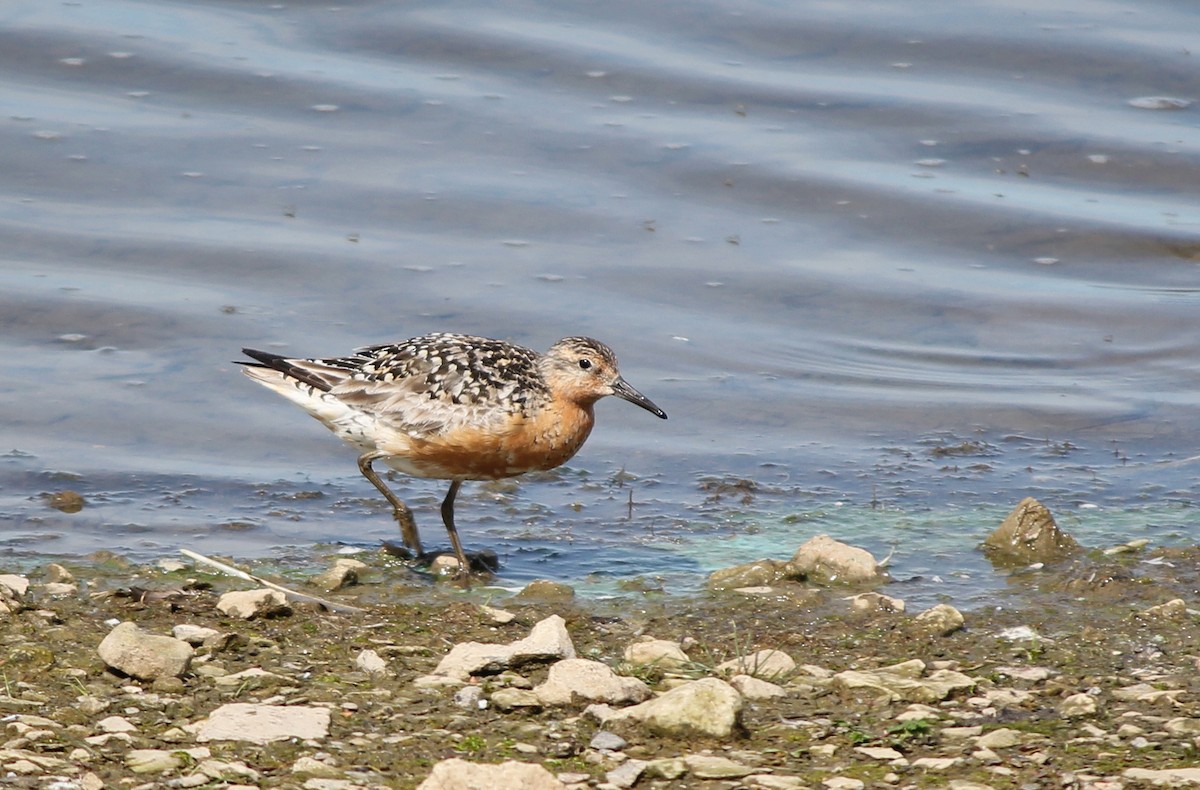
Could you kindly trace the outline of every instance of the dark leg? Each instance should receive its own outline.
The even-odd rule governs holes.
[[[367,453],[360,456],[358,460],[358,465],[362,474],[378,489],[393,507],[394,511],[394,516],[398,522],[405,546],[419,556],[423,553],[418,531],[411,509],[390,490],[372,468],[372,462],[377,458],[373,454]]]
[[[464,576],[470,574],[470,564],[464,552],[459,539],[454,521],[454,501],[463,481],[453,480],[441,507],[441,514],[456,556],[460,564],[460,575]]]

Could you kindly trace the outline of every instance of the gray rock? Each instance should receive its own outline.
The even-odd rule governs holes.
[[[670,736],[693,736],[727,738],[740,728],[743,699],[731,685],[715,678],[705,678],[678,686],[656,698],[611,714],[603,722],[606,726],[615,723],[636,722],[659,734]]]
[[[1033,497],[1025,497],[990,536],[985,539],[983,546],[990,559],[1001,565],[1025,565],[1040,562],[1051,562],[1062,559],[1079,551],[1079,546],[1073,538],[1059,529],[1049,509]]]
[[[187,727],[201,742],[219,740],[244,741],[259,744],[292,738],[304,740],[325,738],[328,733],[331,717],[329,709],[324,707],[297,705],[288,706],[245,703],[228,703],[217,708],[204,719]]]
[[[646,765],[644,761],[631,759],[627,760],[608,772],[605,777],[607,784],[619,788],[629,788],[634,786],[642,776]]]
[[[188,672],[194,651],[190,645],[172,637],[152,635],[141,630],[136,624],[127,622],[116,625],[98,646],[99,657],[110,667],[133,677],[144,680],[153,680],[160,677],[178,677]]]
[[[546,681],[533,689],[544,705],[567,705],[579,702],[605,702],[619,705],[643,702],[653,694],[644,682],[635,678],[619,676],[605,664],[585,659],[575,658],[560,661],[551,666]]]
[[[627,747],[627,741],[617,734],[604,730],[599,730],[593,737],[589,743],[590,748],[599,750],[618,751]]]
[[[854,585],[868,584],[884,581],[887,577],[873,556],[865,550],[839,542],[827,535],[819,535],[804,543],[787,564],[788,576],[801,577],[809,581],[827,584],[835,583]]]
[[[247,620],[282,615],[291,612],[284,593],[271,589],[259,589],[257,590],[228,592],[219,597],[217,604],[218,610],[229,616]]]
[[[363,672],[370,674],[385,674],[388,668],[387,663],[374,649],[364,649],[358,655],[355,660],[356,668]]]
[[[516,790],[565,790],[565,785],[541,765],[521,763],[512,760],[499,764],[474,763],[457,758],[451,758],[437,763],[427,778],[418,786],[417,790]]]
[[[553,661],[575,657],[575,650],[562,617],[554,614],[536,624],[526,638],[504,645],[470,642],[456,644],[434,669],[434,675],[465,679],[474,674],[495,674],[511,668],[530,663]]]
[[[480,703],[483,698],[483,691],[479,686],[473,685],[468,685],[457,690],[453,696],[453,701],[455,705],[465,708],[469,710],[476,711],[480,709]]]

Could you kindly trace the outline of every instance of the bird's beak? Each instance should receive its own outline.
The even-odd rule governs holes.
[[[667,419],[667,414],[649,399],[627,383],[619,376],[611,385],[613,395],[644,408],[662,419]]]

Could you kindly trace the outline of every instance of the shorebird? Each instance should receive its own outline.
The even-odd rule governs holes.
[[[391,504],[406,547],[419,556],[424,553],[411,509],[386,486],[371,464],[377,460],[410,476],[451,480],[440,511],[462,575],[470,570],[454,521],[454,502],[463,481],[499,479],[557,467],[575,455],[594,428],[594,403],[609,394],[627,400],[666,420],[665,412],[621,378],[614,352],[605,344],[589,337],[567,337],[557,342],[544,354],[504,341],[459,334],[435,333],[398,342],[361,348],[344,357],[301,359],[250,349],[242,349],[255,362],[242,362],[249,377],[291,400],[359,450],[358,469]]]

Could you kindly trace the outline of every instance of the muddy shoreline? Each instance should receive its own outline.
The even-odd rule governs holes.
[[[579,600],[552,584],[533,596],[435,583],[381,555],[362,555],[357,582],[326,596],[366,611],[334,614],[315,604],[295,602],[252,620],[224,613],[217,607],[223,593],[255,586],[172,560],[139,568],[106,554],[25,574],[29,588],[8,596],[0,655],[5,738],[0,754],[6,784],[21,787],[417,787],[442,760],[535,763],[569,787],[1140,787],[1156,779],[1180,784],[1191,774],[1154,774],[1195,765],[1200,735],[1197,613],[1187,605],[1196,587],[1196,551],[1150,549],[1109,556],[1100,551],[1013,577],[1014,592],[993,607],[964,612],[964,626],[946,634],[920,625],[915,612],[853,609],[844,588],[782,584],[768,593],[716,592],[682,598],[650,592],[607,601]],[[726,738],[629,724],[605,726],[585,701],[547,706],[529,698],[555,662],[538,661],[445,684],[425,682],[453,646],[472,641],[503,645],[526,638],[535,624],[561,616],[575,654],[641,680],[657,694],[705,678],[731,679],[720,663],[768,649],[794,659],[795,669],[766,679],[780,695],[741,699],[736,726]],[[96,649],[119,622],[167,637],[180,625],[207,627],[218,636],[197,644],[186,672],[142,681],[108,667]],[[231,702],[327,709],[329,729],[318,736],[262,743],[197,739],[196,724]],[[905,664],[917,689],[939,673],[970,679],[948,691],[884,691],[846,679]],[[647,637],[677,643],[690,659],[683,668],[630,664],[625,651]],[[298,569],[286,584],[319,595],[311,569]],[[604,748],[596,735],[611,730],[621,748]],[[879,589],[902,598],[902,583]],[[363,664],[365,650],[382,663]],[[175,758],[145,763],[159,752]],[[458,691],[474,686],[468,704]]]

